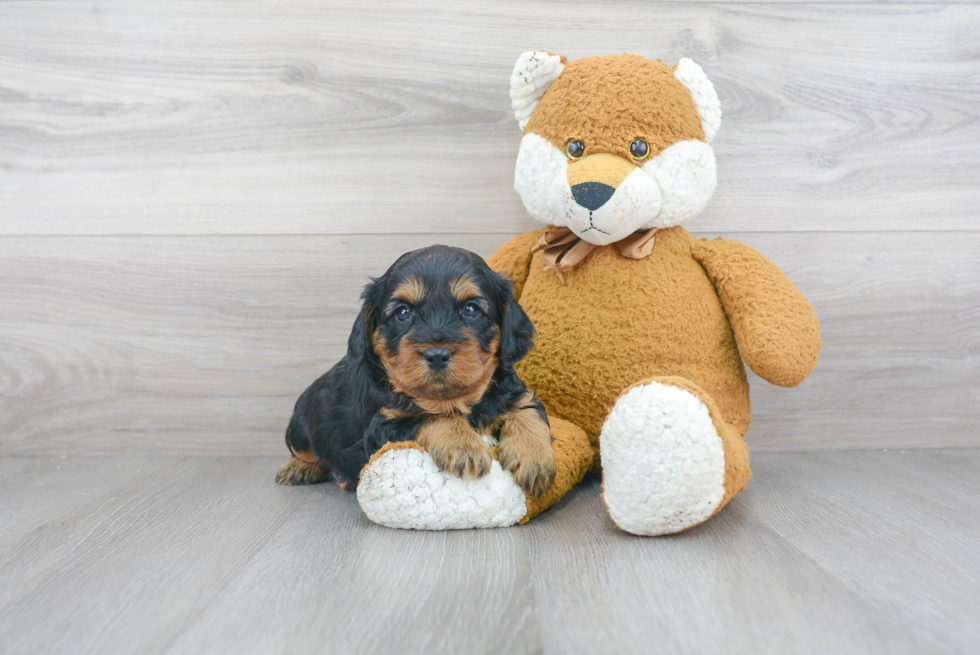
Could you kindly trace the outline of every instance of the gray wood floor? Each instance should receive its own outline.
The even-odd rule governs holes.
[[[271,482],[279,459],[262,457],[177,457],[0,458],[0,644],[4,653],[384,653],[608,653],[975,653],[980,651],[980,491],[978,450],[889,451],[756,454],[751,487],[715,519],[682,535],[658,539],[634,537],[618,532],[603,514],[596,481],[584,483],[558,506],[524,528],[419,534],[376,527],[361,514],[354,497],[330,485],[282,489]]]

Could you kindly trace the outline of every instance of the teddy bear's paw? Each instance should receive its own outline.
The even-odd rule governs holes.
[[[527,514],[527,498],[510,473],[504,470],[496,459],[492,461],[489,472],[477,479],[464,479],[452,473],[439,470],[429,454],[412,441],[398,444],[388,444],[375,455],[362,472],[357,489],[358,502],[367,516],[376,523],[389,527],[407,529],[434,530],[505,527],[518,523]]]
[[[698,397],[680,388],[655,382],[632,387],[616,402],[602,429],[600,439],[600,450],[603,473],[603,498],[610,516],[620,529],[638,535],[661,535],[679,532],[703,522],[715,513],[725,497],[725,457],[723,444],[707,407]]]

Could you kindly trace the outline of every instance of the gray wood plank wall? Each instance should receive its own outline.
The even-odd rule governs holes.
[[[0,455],[72,453],[281,453],[283,428],[295,396],[342,353],[360,287],[404,250],[441,241],[488,254],[516,233],[534,228],[511,187],[519,131],[509,111],[508,77],[518,53],[540,47],[572,58],[628,51],[671,62],[688,55],[701,63],[719,91],[725,116],[718,138],[719,189],[705,213],[686,227],[703,236],[722,234],[754,245],[783,267],[812,300],[822,320],[826,345],[814,376],[796,390],[775,389],[754,378],[752,445],[760,450],[980,446],[980,6],[973,3],[715,3],[337,2],[333,1],[140,3],[29,0],[0,2]]]

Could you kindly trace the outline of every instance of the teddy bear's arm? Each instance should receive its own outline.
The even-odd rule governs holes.
[[[515,297],[519,300],[529,272],[532,257],[531,248],[539,241],[542,230],[535,231],[517,236],[502,246],[486,261],[491,269],[508,277],[514,284]]]
[[[741,356],[754,372],[771,383],[786,387],[797,386],[809,375],[816,363],[821,345],[819,322],[811,305],[777,265],[747,245],[734,241],[719,238],[711,241],[699,240],[692,247],[692,254],[702,265],[714,285],[728,316],[735,334]]]

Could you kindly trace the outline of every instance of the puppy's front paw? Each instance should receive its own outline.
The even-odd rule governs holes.
[[[490,448],[480,440],[459,444],[441,444],[429,447],[428,451],[439,470],[451,472],[460,477],[473,478],[481,478],[491,470],[492,458]]]
[[[538,498],[550,488],[554,481],[557,473],[556,460],[553,449],[549,443],[543,443],[537,440],[521,440],[512,438],[502,442],[498,448],[498,458],[503,468],[513,474],[515,482],[529,495]]]
[[[428,451],[439,470],[452,472],[460,477],[479,478],[490,472],[492,456],[489,448],[463,417],[441,417],[432,420],[420,428],[417,440],[420,445]]]

